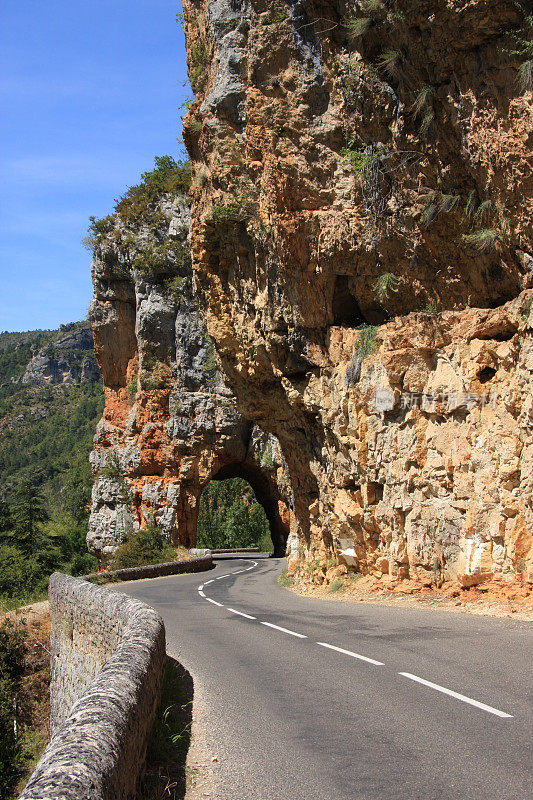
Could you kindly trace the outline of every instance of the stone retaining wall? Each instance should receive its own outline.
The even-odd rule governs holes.
[[[187,573],[192,573],[206,570],[212,567],[212,555],[205,556],[172,562],[128,568],[102,573],[95,573],[83,576],[84,580],[107,579],[111,580],[116,579],[125,581]]]
[[[20,797],[25,800],[126,800],[133,797],[138,780],[144,768],[147,741],[158,704],[165,666],[165,632],[162,619],[154,609],[132,598],[90,583],[90,579],[103,577],[97,574],[75,578],[55,572],[48,581],[52,628],[51,645],[51,723],[52,739]],[[120,570],[104,575],[111,579],[130,580],[206,570],[212,566],[211,554],[199,558]]]
[[[52,623],[52,675],[51,679],[52,717],[52,739],[21,796],[25,800],[124,800],[133,797],[136,785],[144,766],[147,741],[159,699],[165,664],[165,629],[159,614],[147,605],[106,588],[95,586],[81,579],[56,573],[50,577],[49,592]]]

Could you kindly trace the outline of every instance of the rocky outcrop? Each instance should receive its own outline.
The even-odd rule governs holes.
[[[76,384],[88,382],[98,382],[100,378],[100,372],[95,358],[92,332],[89,322],[80,322],[60,326],[59,330],[47,342],[43,348],[34,353],[21,379],[23,384],[34,386],[40,386],[54,384]]]
[[[511,0],[362,0],[351,7],[342,2],[185,1],[184,6],[189,72],[196,98],[184,123],[184,136],[192,161],[192,245],[194,274],[202,313],[243,420],[278,438],[292,500],[291,531],[293,566],[318,557],[325,570],[332,557],[355,569],[393,580],[411,578],[427,584],[449,579],[469,585],[493,576],[533,575],[532,290],[532,96],[524,43],[529,37],[525,5]]]
[[[283,481],[284,462],[277,440],[240,414],[197,308],[190,265],[189,234],[190,213],[186,195],[161,193],[139,214],[125,218],[118,213],[112,218],[108,230],[96,244],[92,270],[95,293],[90,312],[97,354],[103,376],[106,400],[103,418],[98,425],[91,460],[95,475],[88,540],[89,548],[96,553],[110,553],[127,533],[154,520],[167,537],[188,547],[195,546],[200,495],[211,479],[241,476],[249,480],[266,511],[277,553],[284,553],[288,536],[290,495]]]

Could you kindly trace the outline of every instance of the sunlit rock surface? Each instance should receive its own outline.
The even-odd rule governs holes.
[[[430,585],[448,578],[469,586],[494,576],[533,575],[532,294],[532,94],[517,81],[521,58],[511,54],[518,36],[526,36],[525,10],[511,0],[460,0],[358,4],[355,11],[342,2],[193,2],[184,2],[189,71],[196,99],[185,121],[184,135],[193,165],[191,241],[200,309],[241,415],[278,439],[292,499],[290,520],[293,563],[300,564],[318,557],[324,567],[333,557],[363,572],[393,580],[406,578]]]
[[[144,221],[133,233],[116,217],[111,228],[96,247],[92,268],[95,293],[90,313],[94,332],[95,348],[103,376],[106,401],[104,415],[98,426],[91,461],[95,475],[88,540],[89,548],[96,553],[110,553],[128,532],[155,521],[166,536],[188,547],[195,545],[200,494],[212,478],[243,477],[251,483],[267,514],[277,554],[285,553],[289,527],[289,487],[284,480],[284,460],[276,439],[239,414],[234,397],[221,372],[215,350],[196,307],[191,271],[186,262],[178,267],[173,253],[188,253],[189,213],[187,197],[162,197],[147,213]],[[150,258],[147,242],[175,242],[166,262],[158,265],[157,274],[147,274],[143,258]]]

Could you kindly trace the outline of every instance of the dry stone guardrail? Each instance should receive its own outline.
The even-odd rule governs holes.
[[[93,573],[83,576],[83,580],[92,581],[97,580],[110,581],[115,580],[126,581],[188,573],[204,571],[212,566],[211,550],[208,554],[186,560],[134,567],[99,573]]]
[[[21,800],[131,800],[143,772],[147,743],[160,696],[166,660],[164,624],[159,614],[148,605],[105,587],[93,585],[85,579],[54,573],[49,580],[49,594],[52,625],[51,648],[51,740],[21,796]],[[208,569],[212,563],[211,556],[188,561],[118,571],[121,579],[192,572]]]

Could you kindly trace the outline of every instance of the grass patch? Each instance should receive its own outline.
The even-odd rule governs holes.
[[[469,234],[462,235],[462,241],[466,244],[473,247],[478,251],[482,252],[495,248],[496,242],[501,240],[500,233],[494,229],[485,229]]]
[[[377,347],[376,336],[377,338],[378,327],[373,325],[363,324],[359,330],[359,337],[354,348],[354,355],[362,360],[373,353]]]
[[[403,54],[400,50],[389,50],[382,53],[378,62],[378,66],[384,73],[386,75],[391,78],[398,78],[402,76],[403,66],[405,60]]]
[[[335,579],[329,586],[328,588],[328,592],[333,593],[337,592],[343,588],[344,584],[343,580],[339,579]]]
[[[311,575],[315,573],[319,568],[320,564],[320,562],[318,558],[314,558],[316,559],[313,559],[307,564],[305,568],[306,574],[310,576]]]
[[[438,301],[434,300],[428,300],[428,301],[422,310],[422,313],[430,315],[436,315],[439,311],[439,306]]]
[[[344,27],[349,34],[351,38],[356,39],[365,35],[369,30],[372,24],[372,20],[368,17],[347,17],[344,21]]]
[[[282,572],[278,578],[278,583],[281,587],[290,588],[293,584],[293,578],[288,574],[288,570],[286,567]]]
[[[349,585],[353,585],[359,581],[363,576],[362,573],[349,573],[346,577],[348,581]]]

